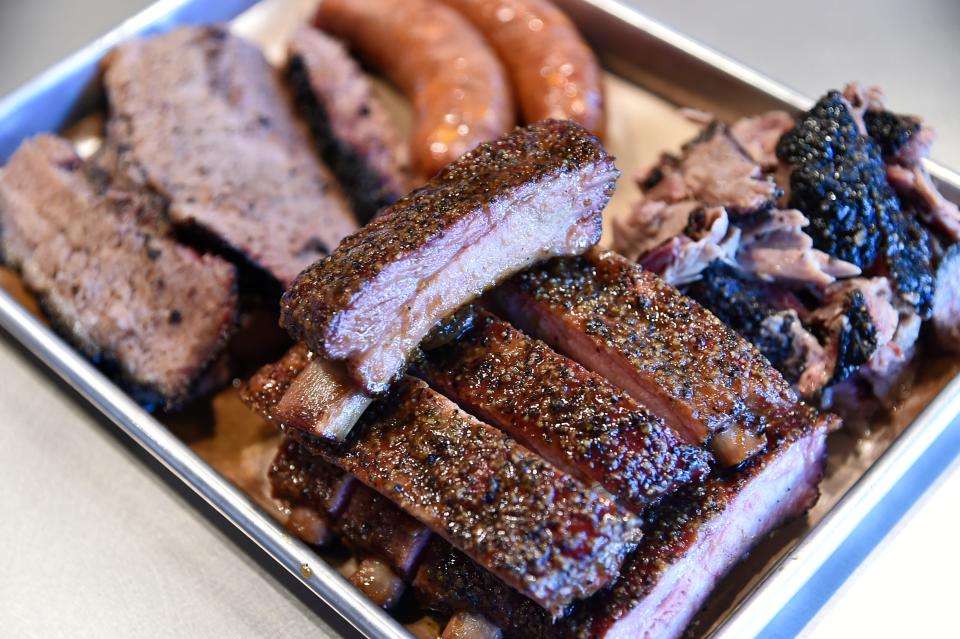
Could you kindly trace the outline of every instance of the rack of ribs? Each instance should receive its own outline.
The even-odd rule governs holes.
[[[388,498],[504,581],[554,615],[560,615],[569,603],[597,591],[615,578],[625,554],[636,545],[639,535],[638,520],[605,497],[601,489],[585,486],[493,428],[475,419],[413,377],[398,382],[388,398],[371,406],[348,440],[340,444],[310,438],[298,431],[292,433],[320,455]]]

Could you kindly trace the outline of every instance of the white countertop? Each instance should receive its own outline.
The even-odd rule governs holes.
[[[257,552],[197,499],[185,493],[119,433],[9,340],[0,338],[0,464],[5,480],[0,500],[0,636],[33,637],[139,636],[318,637],[335,635],[331,615]],[[633,0],[654,17],[812,96],[852,78],[884,86],[895,109],[923,114],[942,133],[933,155],[954,168],[960,167],[960,89],[954,68],[960,52],[960,3],[950,0],[903,3],[894,0],[839,2],[775,3],[752,0],[721,5],[705,0]],[[960,498],[960,462],[955,462],[937,485],[916,503],[802,631],[804,637],[936,635],[953,620],[950,582],[960,570],[960,553],[951,552]],[[147,4],[144,0],[90,0],[84,4],[61,0],[0,2],[0,93],[4,93]]]

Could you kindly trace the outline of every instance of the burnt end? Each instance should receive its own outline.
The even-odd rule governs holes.
[[[714,260],[702,274],[701,279],[689,285],[684,292],[713,313],[722,321],[750,342],[791,382],[795,382],[800,373],[792,359],[793,348],[789,322],[797,321],[792,317],[785,317],[779,331],[772,332],[766,328],[763,321],[779,312],[770,302],[769,292],[765,284],[744,277],[737,269],[719,260]]]
[[[881,111],[869,110],[864,113],[863,119],[869,136],[879,145],[884,158],[892,158],[920,131],[920,123],[916,118],[901,115],[888,111]]]
[[[837,358],[833,376],[830,385],[843,381],[849,377],[871,358],[877,347],[877,332],[872,322],[866,305],[866,301],[861,291],[854,289],[848,296],[844,304],[843,316],[847,317],[837,337]]]
[[[359,222],[365,223],[374,217],[378,210],[393,203],[400,194],[394,191],[351,145],[341,142],[334,133],[328,112],[318,99],[311,86],[309,72],[302,57],[292,55],[286,71],[298,111],[309,128],[314,142],[324,161],[329,165],[350,199]]]
[[[899,202],[887,182],[879,147],[875,143],[859,134],[856,123],[840,93],[831,91],[800,119],[795,128],[782,137],[777,148],[778,159],[792,166],[790,206],[803,211],[812,222],[806,230],[813,239],[816,247],[834,256],[864,268],[871,266],[879,255],[881,221],[890,211],[899,209]]]
[[[902,300],[912,306],[923,320],[931,316],[934,291],[933,257],[931,247],[931,241],[928,231],[914,215],[896,209],[888,211],[882,222],[883,228],[883,241],[882,245],[887,269],[895,289]]]

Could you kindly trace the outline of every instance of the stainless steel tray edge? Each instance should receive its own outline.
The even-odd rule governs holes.
[[[254,504],[238,489],[201,459],[187,446],[91,364],[4,291],[0,291],[0,326],[162,464],[366,637],[374,638],[411,639],[409,633],[398,623],[363,595],[308,547],[290,535],[271,517]]]
[[[647,82],[655,92],[678,104],[707,108],[726,118],[744,109],[740,89],[747,87],[753,94],[746,97],[748,113],[778,107],[795,113],[809,108],[813,100],[665,26],[618,0],[555,0],[568,11],[609,66],[628,74],[640,74],[642,81],[656,75],[656,70],[665,64],[680,73],[677,82]],[[717,639],[740,639],[759,635],[811,577],[818,571],[864,518],[880,504],[893,487],[931,445],[960,415],[960,378],[958,374],[947,385],[817,525],[769,571],[727,618],[721,622],[710,635]],[[927,159],[926,166],[946,196],[955,201],[960,200],[960,174]],[[629,57],[642,55],[651,50],[661,53],[657,58],[639,62]],[[627,42],[618,31],[633,32],[635,42]],[[703,84],[719,94],[709,101]]]

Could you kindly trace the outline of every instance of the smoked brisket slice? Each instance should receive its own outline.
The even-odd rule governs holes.
[[[236,317],[235,268],[217,257],[199,254],[174,242],[146,217],[138,195],[91,182],[86,167],[68,141],[50,136],[41,136],[24,142],[0,174],[0,234],[4,261],[19,272],[56,327],[85,354],[126,385],[136,398],[150,406],[174,408],[199,389],[206,371],[219,356]]]
[[[555,622],[530,602],[510,591],[461,553],[436,541],[428,546],[413,584],[423,605],[447,613],[463,610],[480,613],[502,628],[506,637],[548,639],[602,639],[647,637],[678,638],[723,576],[772,530],[792,518],[802,515],[815,503],[825,460],[825,436],[833,418],[820,419],[811,410],[802,408],[769,434],[768,448],[735,469],[728,469],[699,485],[682,488],[648,511],[643,540],[625,562],[619,580],[610,588],[576,604],[568,616]]]
[[[390,117],[374,94],[370,82],[342,44],[320,31],[307,26],[302,26],[293,33],[289,45],[289,59],[286,73],[300,113],[309,126],[315,142],[350,199],[360,220],[365,222],[373,217],[379,209],[392,203],[409,190],[410,177],[406,159],[406,148]]]
[[[544,258],[582,253],[600,238],[601,212],[611,195],[619,172],[596,138],[572,122],[547,121],[516,130],[465,154],[429,182],[384,211],[379,218],[342,242],[331,255],[303,272],[283,296],[281,321],[294,337],[330,359],[347,361],[350,374],[368,393],[383,393],[402,371],[408,357],[436,323],[501,280]]]
[[[347,441],[340,444],[314,439],[309,442],[313,450],[384,495],[521,593],[538,603],[552,616],[560,615],[574,599],[585,597],[613,581],[626,553],[635,546],[639,533],[637,519],[613,504],[599,489],[587,487],[519,445],[495,429],[471,417],[418,380],[407,378],[396,384],[389,397],[370,408]]]
[[[598,482],[625,507],[639,514],[651,503],[689,481],[699,482],[708,472],[709,454],[688,444],[633,399],[602,378],[486,312],[476,311],[470,319],[470,327],[450,344],[428,351],[418,370],[428,382],[470,412],[505,431],[554,464],[586,482]]]
[[[294,118],[293,108],[276,73],[256,47],[228,33],[222,26],[180,27],[164,35],[131,39],[119,45],[106,59],[104,82],[109,103],[108,144],[117,150],[119,171],[140,181],[167,201],[168,217],[177,226],[215,239],[229,251],[275,278],[284,287],[303,269],[335,248],[342,238],[356,230],[356,222],[331,173],[317,158],[306,133]]]
[[[585,256],[553,260],[518,276],[496,292],[503,312],[517,325],[619,386],[694,444],[714,438],[714,451],[724,464],[736,464],[762,447],[761,433],[785,411],[793,407],[797,399],[785,380],[749,343],[700,306],[655,276],[612,252],[593,251]]]

